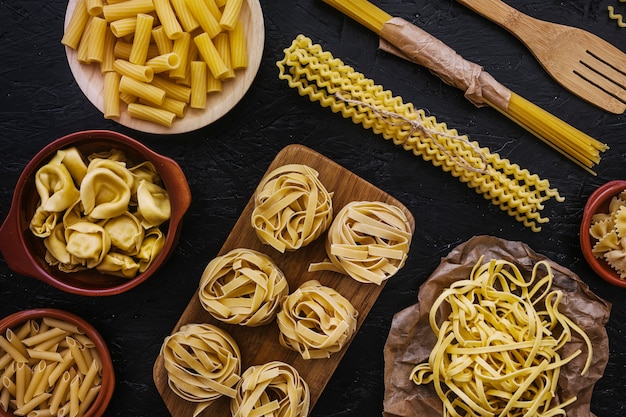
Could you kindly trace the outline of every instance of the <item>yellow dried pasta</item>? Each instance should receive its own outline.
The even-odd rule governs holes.
[[[333,353],[340,351],[351,338],[356,330],[358,312],[349,301],[334,289],[323,285],[314,279],[304,283],[295,291],[282,301],[280,310],[277,316],[277,321],[280,332],[279,337],[280,344],[286,348],[299,352],[304,360],[327,358]]]
[[[256,189],[254,199],[254,208],[251,218],[251,224],[260,240],[281,252],[296,250],[309,244],[327,230],[331,223],[333,214],[332,195],[319,180],[317,171],[303,164],[287,164],[272,171],[263,178]]]
[[[469,277],[455,282],[436,299],[429,313],[430,327],[438,337],[427,362],[416,365],[409,377],[418,385],[431,383],[444,405],[444,415],[473,417],[490,415],[525,416],[544,416],[565,415],[564,407],[574,402],[576,398],[554,400],[561,367],[582,353],[580,349],[561,357],[562,349],[571,339],[572,332],[576,332],[586,341],[587,357],[581,374],[586,374],[590,366],[593,352],[591,342],[585,332],[558,310],[563,295],[562,291],[552,289],[553,274],[548,261],[540,261],[534,264],[530,278],[523,277],[516,265],[508,261],[492,259],[484,263],[482,256],[472,270]]]
[[[328,231],[326,242],[326,250],[329,261],[313,263],[309,266],[309,271],[330,270],[347,275],[360,282],[380,284],[395,274],[404,264],[407,258],[412,236],[411,226],[406,216],[400,208],[380,201],[354,201],[343,207],[334,219]]]
[[[265,364],[252,366],[245,371],[237,387],[237,395],[231,399],[230,406],[232,417],[253,417],[270,416],[293,417],[305,417],[309,414],[310,402],[310,391],[308,385],[293,366],[279,361],[273,361]]]
[[[290,87],[297,89],[298,93],[332,110],[393,142],[454,176],[505,212],[536,232],[542,230],[540,225],[550,220],[540,215],[545,202],[551,198],[560,202],[564,200],[548,181],[495,154],[442,123],[438,123],[434,117],[426,115],[423,109],[415,109],[411,103],[403,103],[402,98],[391,93],[348,66],[305,36],[298,35],[290,47],[285,49],[285,58],[277,62],[279,78],[287,81]]]
[[[249,249],[238,248],[215,258],[207,265],[201,277],[198,295],[202,306],[215,318],[227,323],[254,327],[266,324],[274,319],[282,298],[288,295],[289,291],[288,283],[284,274],[268,255]]]
[[[599,259],[604,259],[618,274],[622,279],[626,279],[626,189],[610,200],[607,213],[598,213],[593,216],[589,230],[591,236],[595,241],[592,247],[593,256]]]
[[[176,332],[165,338],[160,352],[164,360],[164,366],[167,372],[169,387],[175,394],[188,401],[198,403],[194,412],[194,417],[218,398],[222,396],[233,398],[236,394],[235,387],[240,380],[241,368],[241,357],[239,347],[229,334],[217,327],[209,324],[198,324],[192,323],[183,326]]]

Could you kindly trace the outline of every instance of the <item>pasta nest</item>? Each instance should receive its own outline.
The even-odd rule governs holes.
[[[310,394],[308,385],[295,368],[288,364],[276,360],[262,365],[252,366],[245,371],[237,387],[237,393],[230,403],[231,413],[233,417],[263,416],[304,417],[308,415],[310,404]]]
[[[160,352],[164,360],[164,366],[168,375],[168,384],[174,393],[188,401],[199,403],[195,415],[205,408],[218,398],[224,395],[231,398],[235,396],[235,386],[240,379],[241,369],[241,357],[239,347],[229,334],[217,327],[209,324],[189,324],[183,326],[176,332],[165,338]]]
[[[277,321],[279,329],[279,342],[284,347],[299,352],[303,359],[329,358],[332,353],[340,351],[350,339],[356,330],[358,312],[349,301],[334,289],[321,285],[317,280],[311,280],[304,283],[295,291],[282,301],[281,309],[277,315]]]
[[[311,264],[309,271],[328,269],[347,275],[360,282],[380,284],[392,276],[404,265],[407,258],[412,236],[412,229],[406,216],[400,208],[383,202],[355,201],[344,206],[336,216],[329,229],[326,240],[326,250],[329,261]]]
[[[332,195],[318,179],[318,172],[312,168],[302,164],[287,164],[272,171],[262,179],[255,192],[255,204],[251,221],[257,235],[262,242],[271,246],[282,253],[299,249],[307,245],[319,237],[330,225],[333,216]]]
[[[607,213],[598,213],[593,215],[589,231],[591,237],[595,238],[595,244],[593,245],[592,252],[595,257],[600,259],[604,259],[610,267],[614,269],[622,279],[626,279],[626,189],[610,200]]]
[[[230,324],[236,324],[254,327],[266,324],[275,318],[276,313],[280,305],[280,300],[289,293],[288,282],[283,273],[268,255],[249,249],[234,249],[226,254],[215,258],[208,264],[203,273],[200,281],[199,298],[202,305],[211,315],[217,319]]]
[[[559,312],[559,305],[563,297],[563,291],[552,289],[553,273],[548,261],[540,261],[533,265],[531,278],[526,279],[514,263],[503,260],[491,260],[482,265],[482,256],[472,270],[470,277],[455,282],[436,299],[429,312],[430,326],[438,338],[427,362],[419,364],[412,371],[411,378],[417,385],[431,383],[444,405],[444,415],[473,417],[482,416],[534,416],[565,415],[563,408],[575,401],[575,397],[554,401],[561,368],[582,353],[582,347],[566,347],[574,332],[580,334],[587,346],[587,358],[581,373],[586,376],[591,364],[593,350],[590,339],[581,328],[565,315]]]

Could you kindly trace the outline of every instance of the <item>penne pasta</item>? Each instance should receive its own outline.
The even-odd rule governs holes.
[[[69,21],[62,38],[61,43],[66,46],[73,49],[77,49],[84,32],[85,28],[90,16],[87,10],[86,2],[83,0],[78,0],[76,6]]]
[[[176,39],[180,37],[184,33],[182,28],[173,10],[171,5],[170,0],[153,0],[153,1],[157,16],[167,35],[171,39]]]
[[[198,48],[200,54],[208,66],[215,78],[220,79],[226,76],[228,72],[228,68],[220,56],[215,46],[207,33],[205,32],[194,37],[194,42]]]
[[[202,109],[206,108],[207,96],[207,64],[203,61],[193,61],[190,63],[191,79],[191,91],[190,106],[191,108]]]
[[[154,20],[153,16],[145,14],[137,14],[137,23],[130,53],[129,61],[132,63],[142,65],[146,62],[148,54],[148,50],[150,43],[152,28]],[[135,0],[128,0],[131,1]]]
[[[169,111],[137,103],[130,103],[128,106],[128,114],[132,117],[156,123],[167,127],[171,126],[176,116],[175,114]]]

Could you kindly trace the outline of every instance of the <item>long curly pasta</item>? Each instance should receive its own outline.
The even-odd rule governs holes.
[[[275,361],[260,365],[252,366],[246,370],[237,386],[237,391],[230,404],[232,417],[252,417],[269,416],[292,417],[307,417],[310,406],[310,391],[308,385],[293,366],[279,361]]]
[[[554,399],[561,367],[581,354],[581,349],[561,358],[561,350],[575,331],[583,338],[587,346],[587,358],[581,373],[586,374],[591,364],[592,352],[591,341],[584,331],[558,310],[563,291],[551,290],[553,275],[549,262],[541,261],[534,265],[531,277],[525,278],[514,263],[502,260],[490,260],[482,265],[482,257],[474,267],[469,277],[455,282],[437,298],[430,310],[430,326],[438,338],[427,362],[419,364],[414,368],[410,377],[417,385],[431,383],[444,405],[444,416],[546,416],[565,415],[563,408],[577,399]]]
[[[172,391],[182,398],[188,401],[198,403],[194,412],[194,417],[199,414],[216,399],[224,395],[232,398],[236,395],[235,386],[240,381],[241,367],[241,354],[238,346],[229,334],[217,327],[209,324],[197,324],[193,323],[181,327],[178,331],[167,337],[162,344],[161,350],[164,360],[164,366],[168,375],[168,384]]]
[[[255,204],[251,220],[251,224],[260,240],[281,252],[296,250],[309,244],[327,230],[332,220],[333,212],[332,199],[333,193],[328,192],[318,178],[319,173],[312,168],[303,164],[287,164],[274,170],[266,175],[257,186],[254,199]]]
[[[556,189],[550,187],[549,182],[511,162],[469,140],[466,135],[459,135],[456,130],[448,128],[445,123],[438,123],[434,117],[426,115],[422,109],[416,110],[411,103],[403,103],[402,98],[391,93],[348,66],[305,36],[299,34],[290,47],[285,49],[285,58],[277,63],[280,79],[287,80],[290,87],[297,89],[300,95],[306,96],[357,124],[369,129],[418,156],[456,177],[514,218],[536,232],[541,230],[540,224],[550,221],[540,215],[545,201],[554,198],[558,201],[564,201]]]
[[[208,264],[203,273],[200,282],[198,296],[203,307],[214,317],[226,323],[243,325],[253,327],[264,325],[273,320],[280,305],[280,300],[290,292],[287,280],[284,274],[268,255],[249,249],[238,248],[214,259]]]
[[[609,19],[614,20],[616,23],[618,27],[622,28],[626,27],[626,22],[624,22],[624,18],[623,14],[619,13],[616,12],[614,6],[610,5],[607,8]],[[620,0],[620,3],[624,1]]]
[[[349,301],[334,289],[323,285],[314,279],[304,283],[295,291],[282,301],[281,309],[277,315],[277,321],[280,332],[279,341],[283,347],[299,352],[303,359],[329,358],[332,353],[340,351],[350,339],[356,330],[356,321],[358,312]]]
[[[344,206],[335,217],[328,231],[326,242],[326,251],[329,261],[314,263],[309,266],[309,271],[332,270],[347,275],[360,282],[380,284],[395,274],[404,264],[407,258],[412,236],[411,228],[405,215],[398,207],[378,201],[354,201]]]

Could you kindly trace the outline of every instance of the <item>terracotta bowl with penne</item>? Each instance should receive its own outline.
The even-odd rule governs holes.
[[[76,132],[55,140],[37,153],[24,169],[16,185],[10,210],[0,229],[0,250],[9,267],[16,273],[38,279],[66,292],[88,296],[104,296],[122,293],[142,283],[155,273],[167,259],[177,243],[184,215],[191,202],[190,187],[182,170],[175,160],[156,153],[141,143],[123,134],[103,129]]]
[[[0,320],[0,373],[2,380],[0,387],[0,417],[72,415],[82,417],[97,417],[103,415],[111,399],[115,384],[115,375],[111,357],[105,342],[96,329],[82,318],[63,310],[47,308],[18,311]]]
[[[597,188],[589,197],[585,205],[579,233],[581,249],[586,261],[597,274],[606,281],[619,287],[626,288],[626,238],[626,187],[626,180],[612,180]]]

